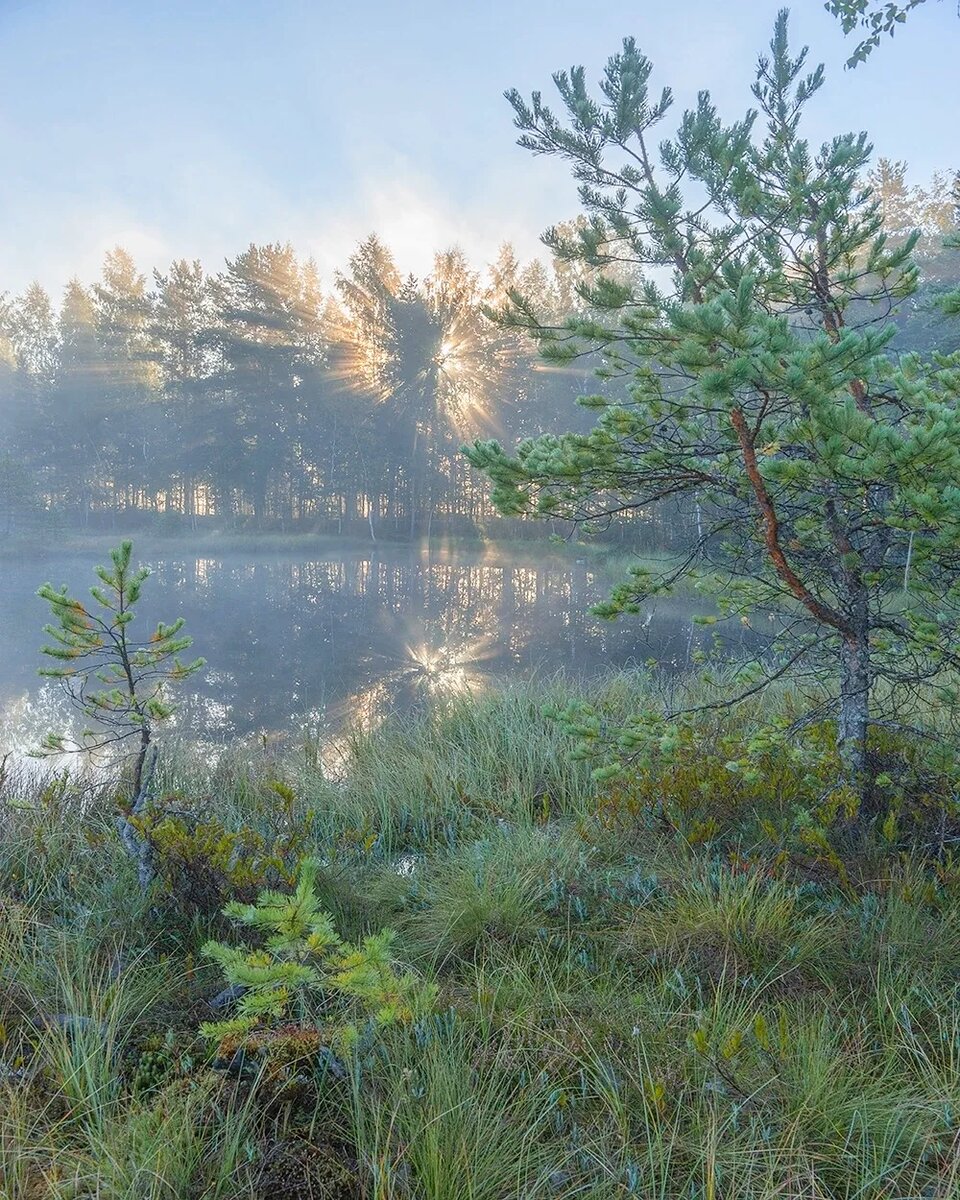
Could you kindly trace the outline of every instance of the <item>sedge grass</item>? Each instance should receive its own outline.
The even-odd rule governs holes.
[[[4,782],[0,878],[0,1196],[145,1198],[252,1197],[278,1139],[339,1139],[360,1196],[388,1200],[520,1200],[527,1197],[860,1200],[956,1196],[960,1178],[960,893],[948,855],[934,860],[883,838],[837,839],[846,869],[761,842],[760,826],[812,801],[785,771],[750,789],[732,783],[719,755],[738,719],[748,728],[759,712],[708,719],[695,768],[643,780],[642,798],[660,788],[681,812],[723,795],[723,826],[707,840],[691,836],[681,820],[656,823],[625,794],[614,805],[542,711],[573,686],[557,680],[439,704],[429,713],[353,737],[344,778],[332,782],[309,754],[237,746],[210,765],[185,751],[162,766],[163,791],[177,808],[279,839],[302,826],[302,849],[321,858],[320,887],[345,937],[390,925],[398,932],[394,952],[438,986],[437,1013],[414,1027],[365,1031],[341,1070],[318,1078],[309,1103],[270,1090],[269,1079],[239,1083],[205,1057],[195,1033],[220,982],[198,955],[214,914],[188,914],[177,896],[141,895],[111,826],[111,795],[11,776]],[[169,1038],[180,1066],[148,1093],[130,1085],[138,1057],[159,1031]],[[614,714],[650,701],[651,682],[618,674],[589,693]]]

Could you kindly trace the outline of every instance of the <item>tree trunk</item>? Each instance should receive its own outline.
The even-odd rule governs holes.
[[[841,643],[841,670],[840,703],[837,740],[839,753],[846,781],[863,800],[868,783],[867,758],[867,734],[869,719],[870,669],[870,657],[868,637],[865,630],[858,636],[844,638]]]
[[[266,485],[255,481],[251,489],[252,495],[254,522],[258,529],[262,528],[266,505]]]
[[[149,730],[144,729],[134,769],[134,795],[129,816],[119,816],[117,824],[122,843],[137,867],[138,879],[142,890],[147,890],[155,876],[152,848],[149,839],[138,830],[130,819],[142,816],[149,803],[153,772],[156,764],[156,750],[150,746]]]

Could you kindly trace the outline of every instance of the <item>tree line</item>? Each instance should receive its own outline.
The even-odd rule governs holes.
[[[546,428],[588,384],[589,366],[545,370],[526,335],[496,326],[483,312],[519,288],[554,319],[583,309],[577,268],[520,262],[507,244],[484,273],[473,269],[459,249],[440,253],[425,278],[402,277],[388,248],[373,235],[359,245],[325,292],[312,261],[299,258],[290,244],[251,245],[213,275],[198,261],[178,260],[149,279],[120,246],[106,254],[100,278],[91,287],[71,279],[58,308],[38,282],[0,304],[0,399],[4,425],[0,496],[7,530],[41,510],[86,525],[163,513],[171,522],[230,519],[263,527],[303,526],[326,530],[424,534],[437,519],[472,526],[491,513],[482,488],[458,452],[462,441],[485,431],[512,439]]]
[[[523,324],[491,320],[490,313],[519,305],[537,327],[562,327],[597,316],[593,267],[562,252],[521,265],[509,244],[483,272],[474,269],[459,249],[438,254],[426,277],[402,276],[390,251],[375,235],[361,242],[325,291],[313,263],[283,243],[252,245],[212,274],[198,261],[180,259],[148,279],[123,247],[107,252],[99,279],[90,286],[71,279],[58,306],[38,282],[16,297],[0,296],[0,535],[21,533],[52,517],[71,527],[134,525],[146,520],[193,526],[210,520],[254,527],[405,536],[488,528],[495,517],[485,482],[459,453],[462,443],[491,435],[510,445],[526,436],[569,428],[576,398],[584,393],[623,394],[624,378],[597,379],[590,355],[547,364]],[[868,179],[880,199],[888,238],[897,244],[919,227],[923,285],[898,314],[902,345],[923,349],[945,336],[932,297],[954,281],[954,263],[941,252],[942,233],[955,222],[956,182],[941,173],[923,187],[908,183],[906,164],[880,160]],[[695,540],[697,516],[673,505],[643,517],[660,545]],[[554,248],[585,229],[582,218],[557,229]]]

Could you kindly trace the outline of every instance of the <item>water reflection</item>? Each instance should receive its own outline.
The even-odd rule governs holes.
[[[437,648],[424,643],[406,648],[409,666],[405,667],[430,695],[454,695],[471,689],[483,680],[485,663],[494,661],[496,656],[492,641],[490,637],[464,646],[447,645]]]
[[[369,551],[329,552],[307,558],[277,555],[174,556],[150,562],[155,573],[146,590],[144,623],[182,615],[209,667],[186,698],[178,722],[186,734],[215,742],[257,731],[332,733],[348,724],[373,725],[390,711],[414,708],[430,697],[484,688],[497,679],[552,673],[561,668],[579,675],[652,657],[680,670],[711,643],[712,633],[692,623],[703,602],[678,597],[656,603],[644,616],[610,624],[589,616],[588,607],[606,594],[612,578],[594,563],[545,560],[518,566],[489,549],[483,555],[427,554],[415,550],[372,547]],[[44,578],[86,593],[98,555],[19,563],[6,571],[0,597],[0,751],[24,748],[46,729],[63,726],[64,708],[57,688],[36,678],[45,606],[33,594]]]

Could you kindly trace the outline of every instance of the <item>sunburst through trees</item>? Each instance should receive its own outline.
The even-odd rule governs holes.
[[[331,308],[333,349],[344,378],[376,395],[380,408],[378,418],[387,428],[395,453],[387,467],[382,514],[392,520],[399,506],[407,516],[411,534],[429,530],[438,481],[446,486],[452,475],[460,475],[457,449],[463,438],[498,426],[497,408],[509,395],[524,357],[524,339],[496,325],[484,316],[483,304],[494,298],[469,267],[461,250],[452,250],[436,255],[431,273],[423,280],[401,278],[389,251],[374,235],[362,243],[349,262],[348,271],[337,275],[338,305]],[[460,486],[472,486],[466,476]]]
[[[51,518],[93,529],[160,518],[172,529],[206,523],[358,534],[367,527],[372,537],[478,531],[494,518],[484,485],[458,453],[462,443],[493,434],[508,442],[556,424],[578,394],[589,389],[589,365],[545,370],[526,331],[506,328],[487,318],[485,308],[499,309],[514,287],[535,299],[540,312],[568,312],[579,280],[565,266],[521,265],[507,245],[487,271],[475,271],[458,249],[438,254],[425,278],[402,277],[387,247],[372,236],[358,246],[342,272],[324,289],[313,265],[284,243],[253,244],[211,274],[197,261],[177,260],[150,280],[120,248],[107,254],[100,280],[91,288],[74,279],[58,307],[38,284],[0,306],[0,433],[21,474],[0,484],[0,521],[28,530]]]

